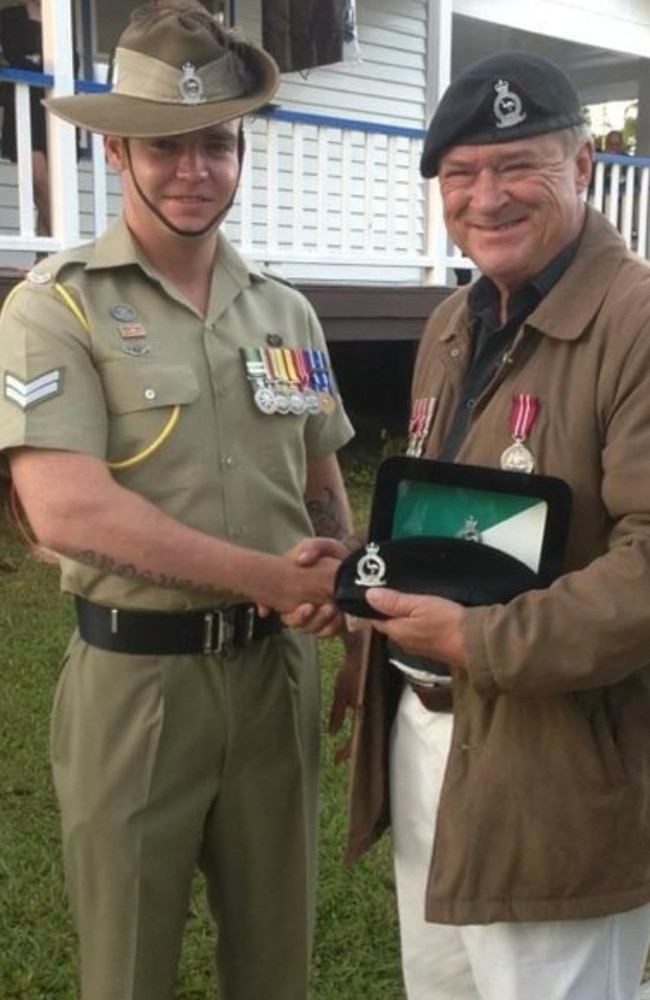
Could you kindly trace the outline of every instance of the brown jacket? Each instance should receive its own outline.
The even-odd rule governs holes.
[[[578,253],[566,272],[518,332],[510,358],[477,403],[458,461],[498,467],[500,455],[509,442],[508,419],[513,393],[538,395],[541,409],[528,442],[539,473],[561,477],[573,488],[573,508],[565,574],[546,591],[528,592],[507,605],[466,609],[462,623],[469,665],[454,678],[454,733],[440,803],[427,890],[427,920],[456,924],[584,918],[630,909],[650,901],[650,268],[627,251],[620,237],[602,217],[589,209]],[[355,737],[349,856],[353,861],[377,839],[389,823],[388,736],[402,681],[384,663],[380,641],[374,638],[365,675]],[[430,318],[419,350],[412,396],[438,398],[426,455],[436,456],[458,399],[469,351],[467,291],[452,295]]]

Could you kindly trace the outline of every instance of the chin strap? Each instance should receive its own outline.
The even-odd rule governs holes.
[[[234,202],[240,182],[245,151],[245,140],[243,123],[240,123],[237,138],[237,146],[239,167],[236,181],[232,195],[226,206],[211,220],[199,230],[185,230],[176,226],[166,218],[164,214],[154,205],[144,192],[137,179],[133,165],[130,146],[128,137],[123,139],[126,152],[127,165],[136,191],[141,200],[155,217],[173,234],[186,239],[190,239],[202,237],[220,224],[229,212]]]

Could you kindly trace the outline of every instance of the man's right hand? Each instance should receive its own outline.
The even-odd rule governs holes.
[[[281,614],[286,624],[291,625],[301,617],[297,612],[301,608],[309,607],[319,609],[332,604],[335,575],[341,560],[323,555],[317,562],[304,565],[296,562],[291,558],[286,557],[281,560],[278,569],[271,582],[272,596],[265,604]],[[260,610],[265,609],[263,604]]]

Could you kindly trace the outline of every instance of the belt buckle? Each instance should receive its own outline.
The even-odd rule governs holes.
[[[227,612],[216,610],[204,613],[203,638],[203,654],[220,654],[233,644],[235,636],[235,628],[234,621],[229,618]],[[216,645],[215,642],[215,630],[216,632]]]
[[[255,606],[251,604],[244,608],[239,623],[237,617],[242,608],[210,611],[204,613],[203,638],[203,654],[219,654],[231,648],[248,646],[252,641],[254,636],[255,614]]]

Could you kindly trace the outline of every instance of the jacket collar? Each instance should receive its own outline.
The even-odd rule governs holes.
[[[588,206],[582,235],[576,256],[564,274],[527,320],[527,325],[555,339],[567,341],[575,340],[583,333],[585,326],[599,310],[617,276],[618,271],[630,254],[623,239],[609,222],[598,212]]]

